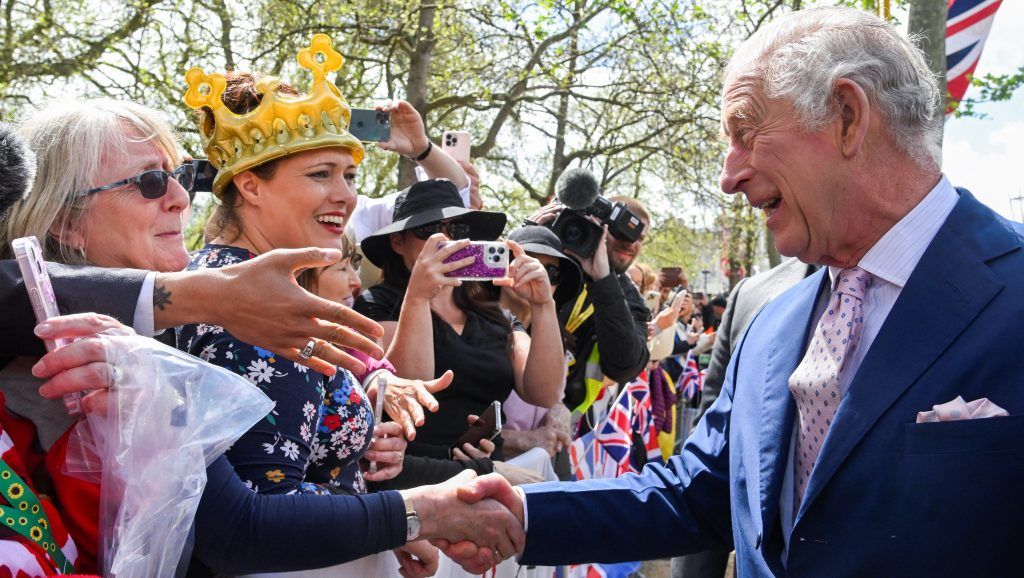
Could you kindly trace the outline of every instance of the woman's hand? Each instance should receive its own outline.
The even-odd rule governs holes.
[[[474,459],[482,459],[489,458],[496,448],[495,444],[490,440],[485,438],[480,440],[477,447],[467,443],[463,444],[462,448],[453,448],[452,453],[452,460],[468,461]],[[470,414],[467,418],[467,422],[471,426],[480,418],[476,415]]]
[[[475,210],[483,210],[483,201],[480,192],[480,179],[479,174],[474,165],[467,161],[458,160],[457,162],[464,171],[470,182],[470,191],[469,208]]]
[[[686,291],[682,291],[677,293],[667,308],[658,313],[654,323],[660,331],[664,331],[672,327],[684,313],[688,300],[690,310],[692,310],[692,299]]]
[[[703,330],[703,322],[701,317],[692,317],[687,335],[687,342],[692,346],[696,345],[702,334]]]
[[[494,470],[508,481],[511,485],[516,486],[533,483],[544,482],[545,480],[541,475],[531,470],[499,461],[494,462]]]
[[[514,260],[509,265],[509,277],[495,280],[493,285],[509,287],[521,298],[526,300],[534,307],[550,305],[554,305],[553,293],[546,270],[539,260],[526,254],[520,245],[513,241],[506,241]]]
[[[565,207],[561,204],[553,201],[537,210],[527,218],[530,222],[538,224],[536,225],[548,226],[555,220]]]
[[[432,395],[448,387],[453,380],[453,372],[448,370],[439,378],[432,380],[412,380],[399,377],[385,371],[381,375],[385,376],[386,384],[384,402],[384,409],[391,418],[402,426],[406,440],[415,439],[416,427],[422,426],[425,420],[424,408],[436,413],[440,405]],[[375,402],[377,393],[376,378],[367,390],[368,397]]]
[[[456,252],[468,246],[471,241],[464,239],[450,242],[445,235],[438,233],[431,236],[426,242],[412,269],[405,300],[417,300],[428,302],[438,295],[442,288],[447,286],[454,287],[461,285],[461,281],[445,276],[446,273],[468,266],[475,261],[472,256],[446,263],[442,262]]]
[[[438,571],[439,555],[439,550],[428,542],[424,540],[407,543],[393,551],[400,564],[399,574],[404,578],[426,578],[434,575]]]
[[[427,147],[429,142],[421,116],[409,102],[402,100],[391,100],[382,105],[376,107],[377,110],[391,113],[391,132],[389,141],[379,143],[380,148],[397,153],[406,157],[418,157]]]
[[[383,422],[375,425],[370,447],[362,459],[372,462],[376,462],[376,473],[365,469],[363,476],[366,481],[377,482],[395,478],[401,471],[407,443],[402,434],[401,424],[394,422]]]
[[[45,355],[32,367],[32,375],[45,380],[39,391],[43,397],[51,399],[61,398],[65,394],[90,391],[82,400],[83,411],[87,413],[106,410],[108,392],[117,373],[107,362],[105,349],[96,335],[102,333],[117,335],[133,335],[134,331],[108,316],[92,313],[84,313],[57,317],[47,320],[36,327],[36,335],[45,340],[73,339],[77,340]]]

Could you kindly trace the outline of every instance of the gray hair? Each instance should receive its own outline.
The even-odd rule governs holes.
[[[112,150],[125,151],[128,143],[135,139],[151,140],[166,153],[175,167],[181,160],[177,137],[162,113],[137,103],[105,99],[76,101],[57,101],[36,112],[22,123],[21,131],[37,158],[37,170],[32,188],[27,197],[15,203],[0,224],[0,255],[6,255],[10,242],[19,237],[36,236],[42,245],[45,258],[71,264],[83,264],[85,247],[70,247],[61,242],[69,231],[76,230],[94,202],[95,196],[82,197],[79,193],[92,187],[105,153]]]
[[[871,104],[879,110],[888,132],[898,146],[921,166],[939,165],[941,157],[942,117],[938,84],[922,53],[911,40],[897,32],[889,23],[866,11],[840,7],[823,7],[795,12],[776,19],[753,35],[740,46],[729,65],[725,76],[750,70],[760,78],[766,97],[785,99],[793,105],[801,126],[808,131],[819,130],[839,112],[833,93],[835,84],[840,79],[849,79],[862,88]]]

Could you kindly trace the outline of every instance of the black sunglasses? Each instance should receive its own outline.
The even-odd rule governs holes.
[[[430,223],[411,228],[410,230],[414,236],[421,240],[426,240],[431,236],[443,231],[450,239],[455,240],[470,238],[470,234],[472,229],[470,224],[456,220],[450,221],[442,221]]]
[[[188,192],[190,203],[194,197],[195,165],[191,162],[186,162],[171,173],[158,169],[145,171],[135,176],[78,193],[78,196],[87,196],[131,184],[135,184],[144,198],[149,199],[159,199],[166,194],[169,180],[173,178]]]
[[[559,265],[553,264],[545,264],[544,267],[547,273],[550,285],[555,286],[561,282],[562,278],[562,273]]]

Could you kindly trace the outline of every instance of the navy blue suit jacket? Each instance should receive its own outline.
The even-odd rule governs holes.
[[[795,520],[787,563],[783,567],[779,500],[796,413],[787,382],[803,355],[817,297],[827,271],[823,269],[769,303],[755,318],[730,362],[723,394],[699,424],[681,452],[665,466],[650,465],[640,474],[617,479],[527,486],[528,534],[523,563],[607,562],[668,557],[712,547],[735,548],[740,576],[1006,576],[1024,570],[1024,501],[1019,497],[1024,475],[1024,226],[1002,219],[961,188],[961,198],[916,267],[867,354],[841,404]],[[916,424],[917,413],[961,395],[967,401],[984,397],[1009,411],[1010,417]]]

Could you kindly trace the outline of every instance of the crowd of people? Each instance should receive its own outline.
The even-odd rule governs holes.
[[[720,575],[733,548],[740,576],[995,575],[1020,566],[1012,482],[1022,479],[1020,357],[1024,226],[1004,221],[942,176],[938,163],[938,91],[920,52],[886,23],[852,8],[797,11],[768,25],[739,47],[726,73],[721,121],[728,143],[721,188],[764,211],[780,252],[793,257],[772,271],[741,281],[728,296],[694,292],[678,267],[656,271],[639,260],[653,220],[640,200],[609,195],[605,201],[633,218],[632,229],[581,212],[599,234],[591,252],[558,234],[567,205],[554,200],[514,227],[503,213],[482,210],[476,169],[433,144],[416,109],[400,99],[377,107],[391,117],[391,137],[372,152],[348,132],[350,107],[329,77],[343,65],[328,37],[316,34],[297,60],[313,77],[308,93],[256,72],[187,73],[187,96],[206,157],[216,170],[203,248],[189,253],[183,235],[196,191],[196,168],[162,113],[138,103],[91,99],[52,102],[0,131],[0,312],[0,569],[18,577],[102,573],[101,487],[67,471],[83,416],[69,414],[61,397],[82,391],[84,414],[110,412],[126,370],[105,357],[104,334],[141,335],[155,350],[169,345],[245,379],[274,403],[273,409],[209,464],[180,575],[432,576],[446,560],[478,574],[513,556],[525,566],[613,562],[694,554],[674,561],[677,576]],[[34,235],[40,242],[62,315],[37,323],[10,242]],[[378,200],[357,194],[357,172],[366,155],[390,153],[414,160],[422,180]],[[615,476],[602,480],[584,454],[611,433],[624,436]],[[481,241],[508,254],[506,273],[473,281],[474,258],[463,250]],[[951,422],[953,397],[981,419]],[[943,548],[941,535],[958,529],[963,548]],[[48,352],[42,340],[71,342]]]

